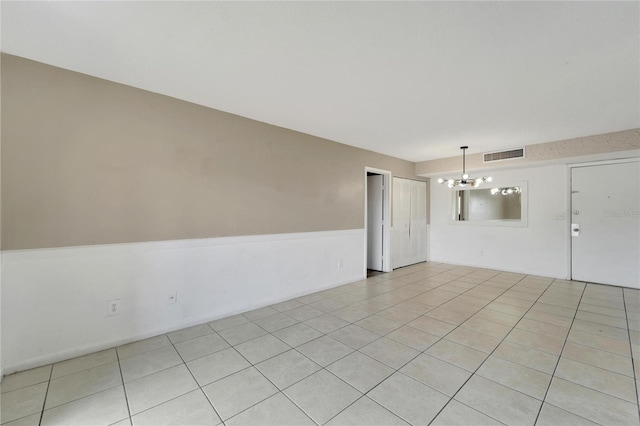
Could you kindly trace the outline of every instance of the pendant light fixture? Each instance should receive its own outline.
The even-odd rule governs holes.
[[[492,180],[491,176],[479,178],[471,178],[466,172],[466,165],[465,152],[468,146],[461,146],[460,148],[463,152],[463,169],[461,179],[439,178],[438,183],[442,184],[446,183],[449,188],[460,187],[464,187],[468,185],[474,187],[478,187],[482,183],[487,182],[491,182]]]

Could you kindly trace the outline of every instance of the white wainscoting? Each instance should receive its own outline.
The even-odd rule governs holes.
[[[339,285],[363,279],[364,229],[351,230],[136,243],[45,249],[6,251],[2,253],[2,368],[5,374],[70,358],[246,311]],[[108,300],[120,299],[121,313],[115,316],[106,316]],[[177,304],[168,304],[169,295],[177,290]]]

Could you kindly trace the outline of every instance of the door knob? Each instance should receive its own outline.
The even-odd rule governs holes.
[[[579,224],[574,224],[576,223],[572,224],[571,225],[571,236],[579,236],[580,231],[580,227]]]

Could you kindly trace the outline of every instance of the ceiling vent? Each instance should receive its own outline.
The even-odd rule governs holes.
[[[518,148],[511,150],[487,153],[483,154],[483,163],[498,161],[509,160],[521,158],[525,157],[525,148]]]

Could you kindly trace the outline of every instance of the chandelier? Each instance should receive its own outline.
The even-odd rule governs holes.
[[[442,184],[446,183],[449,188],[459,187],[464,187],[468,185],[475,187],[478,187],[481,183],[486,182],[491,182],[492,180],[491,176],[486,177],[476,178],[472,178],[466,173],[466,169],[465,152],[468,146],[461,146],[460,148],[463,152],[463,169],[461,179],[439,178],[438,183]]]
[[[521,192],[521,188],[517,186],[513,186],[515,187],[492,188],[491,190],[491,194],[494,195],[500,194],[501,195],[505,195],[520,194]]]

